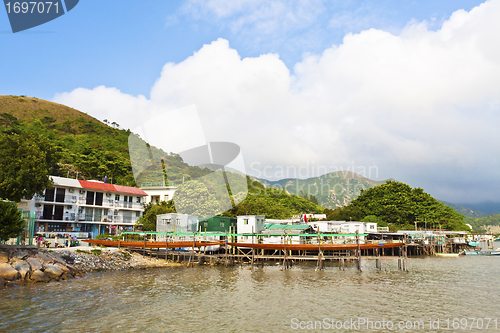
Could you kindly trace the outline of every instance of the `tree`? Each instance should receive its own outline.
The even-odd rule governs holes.
[[[149,203],[145,206],[145,210],[142,216],[137,220],[136,225],[137,226],[141,225],[144,231],[156,231],[156,216],[161,214],[172,213],[176,213],[172,200],[166,202],[164,201],[158,204],[154,203]]]
[[[23,232],[24,228],[24,221],[22,218],[22,211],[17,209],[17,204],[6,201],[0,201],[0,241],[7,241],[9,238],[16,237]]]
[[[207,189],[206,185],[198,181],[194,180],[185,183],[178,187],[174,195],[173,200],[175,204],[176,211],[185,214],[189,214],[201,217],[210,217],[221,213],[219,203],[214,195]]]
[[[49,175],[55,173],[57,168],[57,149],[45,138],[33,132],[25,132],[20,134],[14,133],[0,133],[0,198],[7,199],[11,201],[18,202],[23,198],[30,198],[37,194],[42,195],[44,190],[52,185]]]
[[[332,212],[328,218],[339,217],[344,221],[349,214],[353,220],[356,215],[356,220],[360,220],[368,216],[374,216],[387,223],[406,228],[414,227],[415,222],[422,224],[426,222],[429,226],[441,227],[448,230],[469,230],[465,224],[463,215],[454,211],[453,209],[443,204],[425,192],[420,188],[412,188],[408,185],[400,182],[393,181],[389,181],[384,184],[366,190],[362,190],[359,196],[355,199],[347,206],[339,209]]]

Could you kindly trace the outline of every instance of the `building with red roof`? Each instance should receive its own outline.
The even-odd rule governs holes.
[[[35,212],[35,232],[54,234],[75,235],[81,238],[88,237],[93,238],[102,233],[115,234],[120,230],[132,230],[138,218],[142,215],[148,194],[139,188],[117,185],[91,180],[80,180],[55,176],[51,176],[54,184],[52,189],[47,189],[43,196],[36,196],[31,200],[22,202],[19,208]]]

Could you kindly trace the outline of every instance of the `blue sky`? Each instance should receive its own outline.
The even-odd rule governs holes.
[[[242,1],[241,8],[219,5],[223,9],[215,10],[217,5],[234,1],[214,1],[212,6],[202,1],[112,1],[82,0],[73,11],[55,20],[23,32],[12,34],[6,12],[0,11],[0,35],[2,47],[0,58],[3,64],[0,69],[0,88],[2,94],[21,94],[50,99],[57,93],[80,87],[93,88],[100,85],[116,87],[122,91],[134,95],[142,94],[148,95],[165,62],[180,62],[207,44],[219,38],[227,39],[242,57],[253,57],[268,53],[277,53],[290,70],[299,61],[304,53],[319,53],[334,44],[339,45],[346,33],[357,33],[370,27],[398,34],[411,20],[426,21],[437,27],[455,11],[459,9],[469,10],[482,1],[460,1],[454,0],[432,1],[300,1],[284,2],[285,9],[277,10],[277,15],[250,17],[255,7],[250,4],[258,1]],[[284,25],[287,13],[297,15],[296,20]],[[266,6],[262,6],[261,10],[266,13]],[[245,22],[238,26],[238,20]]]
[[[497,201],[500,191],[498,134],[496,130],[500,97],[496,76],[500,59],[498,30],[499,1],[366,1],[194,1],[112,1],[82,0],[72,11],[53,21],[26,31],[12,34],[5,11],[0,11],[0,94],[27,95],[67,104],[100,119],[115,121],[126,128],[133,128],[140,120],[152,117],[159,110],[171,110],[194,104],[198,110],[208,140],[230,141],[241,145],[249,174],[271,178],[291,176],[316,176],[324,170],[351,169],[374,179],[394,178],[423,188],[438,198],[454,202]],[[300,167],[309,171],[299,175]]]

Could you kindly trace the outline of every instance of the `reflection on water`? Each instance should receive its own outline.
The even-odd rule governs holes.
[[[496,318],[500,313],[500,257],[460,257],[456,258],[414,258],[409,260],[411,272],[404,272],[397,269],[396,261],[388,261],[388,271],[375,269],[374,262],[365,261],[362,273],[353,266],[341,271],[336,267],[330,266],[319,272],[314,272],[314,266],[301,265],[282,272],[279,266],[257,267],[250,271],[247,267],[206,267],[159,269],[89,274],[83,278],[59,283],[41,284],[0,291],[0,332],[32,331],[45,332],[112,332],[116,331],[137,332],[271,332],[304,331],[291,329],[293,321],[321,321],[325,318],[345,321],[354,318],[368,318],[374,321],[384,319],[394,321],[420,320],[456,318]],[[358,331],[373,331],[359,328]],[[424,330],[404,330],[408,332]]]

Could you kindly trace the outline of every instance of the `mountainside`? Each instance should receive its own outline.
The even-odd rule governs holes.
[[[500,233],[500,214],[493,214],[483,217],[467,217],[466,222],[472,226],[474,231],[479,232],[491,232],[495,234]]]
[[[122,185],[139,186],[134,179],[129,154],[129,141],[130,130],[121,129],[118,123],[106,121],[102,122],[80,111],[63,105],[32,97],[18,96],[0,96],[0,125],[3,129],[20,132],[31,131],[49,139],[52,144],[58,147],[60,154],[58,176],[101,180],[106,176],[114,183]],[[154,155],[164,160],[165,172],[170,183],[180,182],[208,174],[210,170],[188,165],[182,161],[179,155],[164,152],[154,147],[150,147]],[[133,153],[143,154],[136,159],[147,162],[149,158],[144,151],[137,150]],[[145,177],[138,178],[140,183],[150,181],[151,173],[144,173]],[[154,170],[153,173],[163,173],[163,170]]]
[[[331,209],[348,205],[351,201],[358,196],[361,190],[365,190],[384,183],[387,181],[375,181],[364,177],[350,171],[337,171],[320,176],[306,179],[284,179],[276,181],[271,181],[263,179],[256,179],[267,187],[272,187],[284,189],[289,193],[295,194],[302,197],[314,196],[320,206]]]
[[[457,212],[462,214],[466,217],[484,217],[488,215],[488,214],[478,210],[476,210],[466,207],[443,201],[439,201],[446,205],[452,208]]]
[[[204,176],[212,172],[208,169],[187,165],[179,155],[165,152],[146,143],[136,136],[131,145],[133,158],[142,163],[141,167],[148,166],[150,155],[162,160],[162,170],[155,167],[151,170],[145,169],[135,182],[129,155],[129,137],[132,131],[123,129],[114,122],[110,123],[106,120],[102,122],[86,114],[63,105],[35,98],[22,96],[0,96],[0,135],[12,133],[32,132],[49,140],[59,151],[59,168],[54,175],[101,180],[106,176],[115,184],[137,186],[158,179],[158,175],[166,174],[169,184],[173,185]],[[239,205],[224,213],[225,217],[247,214],[262,214],[272,218],[288,218],[301,213],[322,213],[325,209],[303,198],[288,194],[284,191],[266,190],[262,184],[253,182],[248,178],[248,195]],[[217,194],[225,193],[225,186],[215,182],[210,189]],[[232,181],[231,190],[233,194],[239,192]],[[150,149],[134,149],[135,145],[146,147]],[[227,174],[229,180],[235,175]],[[216,200],[222,200],[216,196]]]

